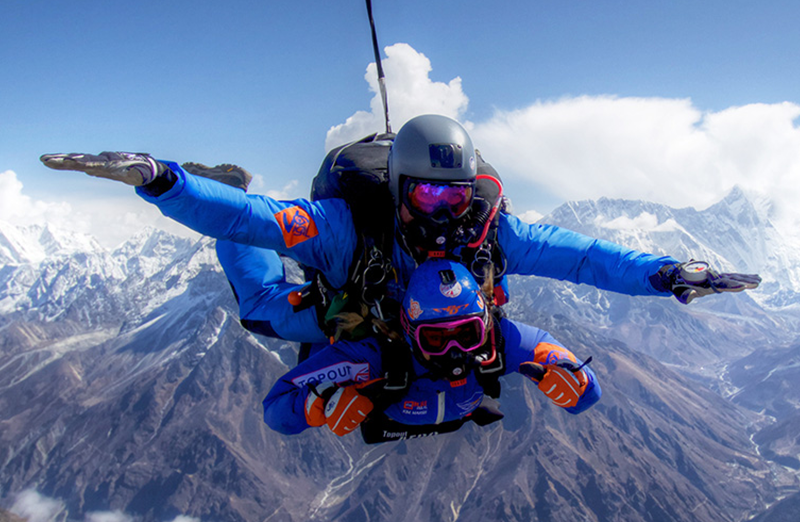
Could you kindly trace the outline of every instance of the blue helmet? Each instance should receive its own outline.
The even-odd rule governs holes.
[[[471,315],[485,313],[486,305],[480,287],[466,267],[454,261],[438,258],[431,258],[422,263],[411,276],[403,301],[403,310],[411,324],[425,323],[456,319]]]
[[[401,320],[406,339],[413,349],[418,359],[426,365],[434,364],[446,371],[448,377],[460,378],[471,362],[485,360],[478,358],[485,348],[491,322],[488,305],[480,287],[467,268],[460,264],[446,259],[433,258],[421,264],[412,275],[402,305]]]

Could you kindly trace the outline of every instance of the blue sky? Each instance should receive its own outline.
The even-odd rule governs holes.
[[[389,85],[389,104],[395,129],[407,118],[421,112],[442,112],[463,121],[488,160],[499,167],[518,212],[546,212],[566,200],[606,196],[650,199],[676,206],[712,204],[737,184],[766,194],[800,195],[800,144],[797,121],[800,112],[800,7],[796,2],[704,1],[466,1],[375,0],[373,7]],[[256,174],[253,191],[284,197],[304,197],[326,150],[326,134],[337,125],[327,144],[381,128],[380,115],[365,74],[373,58],[365,6],[363,0],[313,0],[306,2],[208,1],[4,0],[0,28],[0,58],[5,74],[0,84],[0,201],[0,219],[16,222],[61,221],[114,242],[143,223],[158,223],[153,211],[129,192],[131,188],[73,173],[47,171],[37,160],[46,152],[147,151],[160,158],[208,163],[236,162]],[[689,192],[679,187],[705,180]]]

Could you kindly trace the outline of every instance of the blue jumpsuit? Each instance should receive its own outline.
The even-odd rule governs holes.
[[[285,297],[295,286],[285,282],[278,254],[285,255],[305,265],[319,270],[333,287],[340,288],[345,285],[357,245],[357,235],[347,203],[341,199],[278,201],[266,196],[247,194],[243,191],[212,180],[188,174],[177,163],[167,162],[178,180],[169,190],[158,196],[149,195],[142,187],[136,188],[140,196],[158,206],[162,213],[198,232],[224,241],[218,243],[218,255],[238,297],[241,319],[262,323],[266,334],[297,341],[323,342],[327,339],[320,329],[313,308],[295,314]],[[648,279],[664,265],[679,262],[672,257],[647,254],[551,225],[527,224],[512,215],[500,214],[497,241],[506,258],[506,274],[534,275],[585,284],[629,295],[671,295],[652,286]],[[417,265],[411,256],[396,243],[392,252],[392,262],[398,278],[386,288],[391,298],[401,301],[408,279]]]
[[[323,349],[282,376],[264,399],[264,421],[273,429],[284,434],[296,434],[308,428],[304,411],[306,400],[311,390],[310,384],[318,385],[329,381],[341,385],[356,384],[383,376],[381,353],[373,338],[357,342],[340,341]],[[434,380],[424,375],[428,372],[415,358],[414,371],[417,375],[403,398],[388,406],[384,413],[391,420],[406,425],[435,425],[461,419],[473,412],[480,405],[484,392],[472,371],[467,378],[456,383],[441,379]],[[500,329],[505,340],[505,375],[516,372],[521,363],[534,360],[534,353],[538,347],[551,346],[560,350],[549,349],[549,354],[538,355],[537,361],[552,363],[569,353],[550,334],[540,329],[507,319],[501,319]],[[584,411],[600,400],[601,390],[594,373],[588,366],[583,368],[587,376],[587,388],[576,405],[565,409],[573,415]]]

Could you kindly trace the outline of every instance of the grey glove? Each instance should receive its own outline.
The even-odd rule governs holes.
[[[169,170],[166,165],[153,159],[150,155],[143,153],[113,152],[103,152],[98,155],[76,153],[66,154],[44,154],[39,158],[47,167],[58,170],[70,170],[84,172],[91,176],[116,180],[134,186],[141,186],[150,183],[163,173]]]
[[[758,287],[762,278],[756,274],[718,273],[710,268],[706,262],[700,261],[690,261],[685,263],[666,265],[660,269],[658,273],[650,278],[652,284],[658,289],[665,291],[671,291],[681,303],[688,304],[695,298],[723,292],[739,292]]]

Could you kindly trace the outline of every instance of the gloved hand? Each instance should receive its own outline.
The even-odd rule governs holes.
[[[39,157],[45,166],[57,170],[70,170],[84,172],[91,176],[116,180],[134,186],[141,186],[150,183],[163,173],[169,170],[167,166],[157,161],[147,154],[141,153],[113,152],[103,152],[99,155],[83,154],[79,153],[65,154],[46,154]]]
[[[706,262],[698,261],[690,261],[685,263],[666,265],[650,278],[654,287],[667,291],[671,291],[681,303],[688,304],[695,298],[722,292],[738,292],[758,287],[762,279],[758,274],[718,273],[710,268]]]
[[[330,384],[322,389],[318,388],[310,393],[306,400],[305,414],[307,423],[311,426],[318,426],[327,425],[337,436],[342,436],[354,431],[372,410],[374,406],[371,400],[357,392],[356,386],[338,387]]]
[[[519,368],[520,373],[527,376],[537,383],[539,388],[555,405],[565,408],[575,406],[585,391],[588,381],[586,374],[581,368],[584,366],[568,359],[562,359],[553,364],[543,365],[532,361],[522,363]]]

